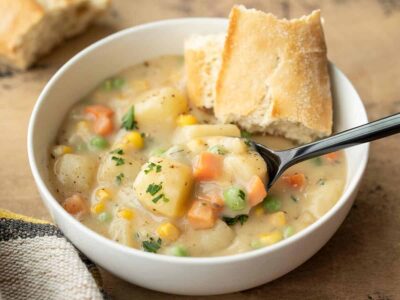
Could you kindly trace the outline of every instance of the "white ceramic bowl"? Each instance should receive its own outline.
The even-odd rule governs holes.
[[[68,61],[51,79],[42,92],[34,108],[29,125],[28,148],[30,165],[42,198],[52,217],[66,236],[85,254],[97,264],[114,274],[130,282],[147,288],[174,294],[205,295],[228,293],[255,287],[279,277],[294,269],[312,256],[329,240],[347,215],[354,199],[367,162],[368,152],[368,144],[351,148],[346,151],[348,166],[348,178],[345,190],[341,198],[329,212],[306,229],[290,238],[269,247],[233,256],[202,258],[183,258],[151,254],[127,247],[105,238],[86,227],[72,217],[62,208],[48,188],[49,184],[47,167],[49,146],[54,140],[58,129],[71,106],[101,81],[125,68],[160,55],[173,54],[182,54],[184,38],[192,34],[207,34],[224,32],[228,23],[225,19],[180,19],[157,22],[130,28],[112,35],[90,46]],[[341,131],[367,122],[367,117],[362,102],[348,79],[335,67],[331,66],[332,87],[334,95],[335,131]]]

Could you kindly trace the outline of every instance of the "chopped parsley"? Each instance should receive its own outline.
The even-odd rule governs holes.
[[[245,200],[245,192],[243,190],[239,189],[238,191],[238,195],[241,199]]]
[[[161,172],[162,168],[162,166],[158,164],[156,164],[152,162],[150,162],[147,166],[147,167],[144,171],[145,174],[147,174],[155,169],[156,173],[157,173]]]
[[[317,181],[317,184],[321,186],[325,185],[325,179],[321,178]]]
[[[230,226],[234,225],[239,222],[242,225],[247,221],[249,216],[244,214],[242,215],[238,215],[232,218],[230,217],[225,217],[225,216],[222,218],[225,223]]]
[[[153,203],[157,203],[161,198],[164,202],[169,202],[169,198],[166,197],[165,194],[161,193],[163,194],[160,194],[154,198],[152,200]]]
[[[111,159],[116,162],[116,166],[119,166],[124,164],[125,162],[125,160],[121,157],[112,156],[112,157]]]
[[[121,184],[124,177],[124,173],[119,173],[121,174],[117,175],[115,179],[117,184],[119,185]]]
[[[228,153],[227,149],[221,145],[215,145],[211,147],[208,150],[209,152],[220,155],[224,155]]]
[[[117,148],[115,149],[109,153],[114,154],[123,155],[124,153],[123,149],[119,148]]]
[[[295,202],[298,202],[298,198],[293,195],[290,195],[291,200]]]
[[[248,139],[251,138],[252,134],[251,136],[251,133],[245,130],[241,130],[241,137],[244,138]]]
[[[158,203],[157,202],[162,199],[165,202],[169,202],[170,199],[166,197],[167,196],[163,193],[157,195],[158,196],[155,195],[161,191],[162,187],[162,182],[159,183],[161,184],[153,184],[155,183],[150,184],[147,188],[146,193],[148,193],[152,196],[156,197],[154,197],[151,201],[154,203]]]
[[[135,119],[135,115],[134,106],[131,106],[127,112],[122,118],[122,123],[121,127],[126,129],[127,130],[131,130],[138,129],[137,123]]]
[[[158,238],[158,240],[153,239],[155,238],[150,237],[149,240],[145,241],[142,242],[142,246],[144,251],[153,253],[157,253],[157,252],[161,247],[162,242],[161,238]]]
[[[150,184],[147,188],[146,193],[148,193],[153,196],[157,194],[162,188],[162,182],[159,183],[161,184],[153,184],[155,183]]]
[[[311,160],[313,164],[317,166],[321,166],[323,163],[323,161],[321,157],[317,157]]]

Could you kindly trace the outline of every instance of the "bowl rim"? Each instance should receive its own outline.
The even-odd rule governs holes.
[[[227,24],[227,18],[178,18],[176,19],[169,19],[137,25],[117,32],[99,40],[83,49],[62,65],[46,84],[42,90],[35,104],[31,114],[28,127],[27,146],[30,168],[36,184],[40,192],[42,201],[46,203],[71,225],[75,226],[78,231],[82,231],[85,235],[99,243],[110,248],[114,251],[119,251],[125,254],[137,256],[143,259],[153,260],[159,262],[173,263],[185,265],[192,265],[221,264],[244,261],[250,259],[266,255],[270,253],[278,251],[313,233],[316,229],[325,223],[334,216],[341,207],[349,200],[351,195],[356,189],[361,179],[367,164],[369,153],[369,143],[361,145],[363,153],[358,166],[354,173],[353,177],[349,179],[348,183],[339,199],[332,208],[327,211],[324,215],[313,223],[291,237],[273,245],[259,249],[231,255],[204,257],[179,257],[149,253],[141,250],[129,247],[107,238],[94,231],[80,222],[72,216],[66,212],[59,202],[53,197],[44,181],[40,175],[37,161],[35,159],[34,147],[35,125],[39,117],[39,113],[43,103],[47,97],[48,93],[67,70],[74,67],[75,63],[85,56],[91,55],[92,51],[125,36],[133,34],[139,31],[160,27],[167,25],[178,25],[184,23],[192,23],[219,22]],[[351,81],[347,78],[345,74],[332,64],[333,70],[344,79],[348,81],[357,96],[355,101],[359,102],[361,108],[360,115],[367,123],[368,119],[365,107]],[[78,249],[80,245],[75,245]]]

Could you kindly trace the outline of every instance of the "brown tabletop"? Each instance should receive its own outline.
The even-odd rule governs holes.
[[[336,234],[314,257],[292,272],[275,281],[258,288],[230,295],[210,297],[219,299],[400,299],[400,135],[372,143],[369,163],[358,196],[350,213]],[[49,215],[41,201],[29,169],[26,148],[26,135],[29,116],[39,93],[47,81],[61,65],[73,55],[91,43],[117,30],[138,24],[162,19],[195,16],[226,17],[232,5],[238,1],[198,0],[194,1],[184,0],[114,0],[112,10],[100,24],[92,27],[84,34],[67,42],[43,59],[31,71],[0,75],[0,207],[39,218],[49,219]],[[400,2],[396,0],[344,0],[318,1],[308,0],[290,1],[284,0],[278,1],[244,0],[240,3],[288,18],[300,16],[321,7],[323,17],[329,57],[349,78],[357,89],[367,108],[369,118],[373,120],[400,111]],[[127,283],[102,270],[105,288],[114,299],[171,299],[173,296],[150,291]]]

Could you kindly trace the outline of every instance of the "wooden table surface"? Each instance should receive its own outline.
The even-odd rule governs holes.
[[[294,271],[266,285],[250,290],[230,295],[210,297],[213,299],[400,299],[400,135],[372,143],[369,163],[357,199],[348,217],[333,238],[312,258]],[[92,27],[84,34],[67,42],[39,62],[37,66],[27,72],[18,72],[10,74],[0,74],[0,131],[1,135],[0,160],[0,207],[39,218],[50,219],[48,214],[40,199],[29,168],[26,150],[26,139],[28,119],[38,95],[47,81],[61,65],[73,55],[91,43],[117,30],[138,24],[163,19],[193,16],[226,17],[235,1],[198,0],[194,1],[184,0],[114,0],[112,10],[101,24]],[[310,0],[288,1],[243,0],[241,4],[271,12],[281,17],[298,17],[320,7],[326,24],[324,25],[330,60],[346,73],[355,86],[364,102],[371,120],[400,111],[400,0],[350,0],[314,1]],[[105,289],[113,299],[171,299],[173,296],[150,291],[127,283],[102,270]]]

